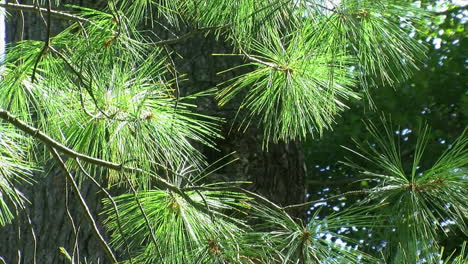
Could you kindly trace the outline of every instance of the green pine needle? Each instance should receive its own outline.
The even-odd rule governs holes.
[[[429,258],[436,247],[441,234],[446,234],[455,227],[467,235],[468,231],[467,220],[468,210],[468,181],[466,175],[468,160],[468,138],[465,130],[453,144],[450,148],[446,150],[430,169],[420,172],[416,171],[423,157],[424,150],[427,143],[429,130],[427,126],[422,126],[414,153],[414,158],[410,172],[403,169],[398,142],[393,134],[391,126],[384,120],[385,131],[381,133],[373,123],[366,123],[368,130],[373,137],[373,144],[358,144],[359,151],[350,150],[371,164],[363,165],[353,162],[344,163],[358,169],[367,177],[374,177],[379,183],[371,190],[366,202],[375,204],[386,203],[385,209],[394,217],[389,217],[389,223],[395,226],[397,231],[392,234],[390,247],[394,250],[394,257],[403,254],[408,259],[418,259],[421,255],[415,255],[415,251]],[[400,251],[398,255],[395,251]]]

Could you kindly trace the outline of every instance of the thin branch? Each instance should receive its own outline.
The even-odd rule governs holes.
[[[307,180],[307,184],[312,185],[322,186],[337,185],[349,185],[357,183],[364,181],[371,181],[374,179],[367,178],[365,179],[352,179],[332,180],[322,180],[324,181],[316,180]]]
[[[192,37],[198,33],[195,29],[194,31],[191,31],[179,37],[171,39],[158,41],[153,43],[152,44],[156,46],[162,46],[176,44],[183,41],[188,39]]]
[[[220,25],[222,26],[204,27],[195,29],[179,37],[171,39],[158,41],[157,42],[153,42],[152,45],[160,46],[171,45],[179,43],[188,39],[200,33],[219,29],[225,29],[230,27],[230,25]]]
[[[47,8],[42,8],[38,9],[36,6],[32,5],[19,4],[11,3],[0,3],[0,8],[4,8],[8,10],[31,12],[38,13],[47,11]],[[76,22],[81,22],[92,23],[91,21],[85,18],[68,13],[62,11],[52,10],[51,9],[50,13],[52,17]]]
[[[18,248],[17,251],[17,259],[19,264],[21,263],[22,258],[22,254],[21,249],[24,249],[25,245],[24,243],[23,246],[20,250],[20,245],[22,240],[21,235],[21,226],[19,217],[16,217],[17,233],[16,240],[16,244]],[[19,215],[17,206],[15,205],[14,204],[16,216],[17,215]]]
[[[244,56],[248,58],[250,60],[264,65],[277,70],[282,71],[287,71],[288,69],[288,68],[281,65],[280,65],[273,63],[265,61],[262,60],[247,53],[242,49],[241,50]]]
[[[76,258],[79,262],[79,254],[78,237],[78,232],[73,217],[70,212],[68,204],[69,202],[68,184],[68,180],[66,177],[65,186],[65,206],[66,212],[71,224],[75,238],[75,244],[73,248],[72,259],[74,262],[75,260],[75,252],[78,252],[77,254],[77,258]]]
[[[225,191],[238,192],[246,194],[263,202],[264,202],[274,209],[281,210],[283,209],[279,206],[270,201],[264,197],[260,195],[240,187],[234,187],[236,186],[228,187],[216,187],[196,186],[189,186],[191,187],[187,187],[180,189],[183,191]]]
[[[324,9],[328,11],[336,13],[337,12],[336,9],[337,6],[336,5],[332,8],[326,6],[321,4],[317,3],[314,2],[313,4],[320,8]]]
[[[24,39],[24,26],[25,24],[24,15],[23,11],[19,11],[20,15],[20,26],[21,30],[20,35],[20,41],[23,41]],[[16,0],[16,3],[19,4],[18,0]]]
[[[72,71],[77,77],[80,84],[76,84],[80,90],[80,104],[85,114],[94,119],[106,119],[115,121],[126,122],[132,122],[144,119],[137,117],[133,119],[119,118],[114,117],[119,113],[118,109],[115,113],[109,115],[104,109],[100,106],[98,101],[92,90],[92,84],[90,80],[88,85],[85,81],[86,79],[81,72],[78,71],[66,57],[65,55],[56,49],[52,46],[49,46],[49,49],[54,53],[59,56]],[[91,98],[91,100],[94,105],[99,113],[98,113],[95,115],[89,112],[84,105],[84,101],[83,94],[81,91],[82,85]],[[102,116],[98,115],[101,114]]]
[[[262,196],[253,192],[252,192],[240,187],[215,187],[195,186],[191,186],[193,187],[188,187],[180,189],[183,191],[197,191],[195,190],[204,191],[227,191],[243,193],[253,198],[261,201],[267,205],[271,208],[282,214],[283,214],[289,218],[289,220],[294,221],[285,211],[283,207],[281,207]]]
[[[30,228],[31,234],[33,241],[33,264],[36,264],[37,262],[37,239],[36,234],[34,230],[34,226],[33,226],[31,218],[28,212],[27,213],[26,207],[22,206],[28,222],[28,227]]]
[[[46,28],[48,25],[48,24],[46,20],[43,15],[43,9],[42,11],[39,3],[38,0],[34,0],[33,3],[33,4],[35,7],[37,11],[38,9],[38,13],[42,20]],[[47,9],[46,11],[48,11]]]
[[[138,194],[131,181],[128,177],[125,176],[126,180],[130,187],[134,196],[134,198],[141,213],[145,220],[146,225],[150,232],[152,241],[154,244],[154,246],[158,254],[161,258],[162,260],[162,256],[160,250],[159,251],[157,240],[155,236],[153,228],[145,211],[143,206],[140,201],[138,197]]]
[[[62,144],[39,130],[39,129],[29,125],[23,121],[17,118],[9,112],[1,108],[0,109],[0,119],[2,119],[29,135],[39,140],[47,146],[57,150],[71,157],[80,159],[86,162],[106,168],[113,170],[122,172],[127,171],[133,173],[137,172],[154,176],[154,174],[141,169],[126,166],[109,161],[89,156],[78,152]],[[178,194],[194,207],[206,213],[210,214],[205,207],[195,202],[183,191],[179,188],[158,176],[152,177],[158,187],[162,189],[166,189]]]
[[[228,28],[230,25],[221,25],[223,26],[203,27],[205,28],[196,29],[181,36],[176,38],[166,40],[162,40],[157,42],[152,43],[153,45],[160,46],[176,44],[186,40],[200,33],[212,30]],[[32,12],[37,13],[44,12],[48,11],[47,8],[38,8],[34,5],[30,5],[10,3],[0,3],[0,8],[4,8],[10,10],[26,12]],[[55,10],[50,10],[50,15],[55,18],[67,20],[77,22],[82,22],[87,23],[94,24],[91,20],[75,15],[66,12]]]
[[[245,51],[242,47],[242,46],[236,38],[235,40],[237,43],[239,49],[246,58],[250,60],[277,70],[280,71],[286,71],[290,70],[290,69],[286,67],[275,63],[264,61],[258,58],[251,55]]]
[[[74,190],[79,199],[80,204],[85,212],[86,217],[92,226],[97,237],[101,245],[105,251],[109,259],[114,263],[118,262],[112,250],[103,237],[100,232],[99,229],[85,200],[81,194],[79,188],[70,172],[64,162],[55,148],[50,148],[52,154],[67,177],[67,178],[72,184]]]
[[[128,260],[130,261],[130,264],[133,264],[132,258],[129,247],[128,242],[124,234],[121,223],[119,211],[116,203],[111,194],[94,179],[85,169],[82,165],[79,159],[80,158],[75,158],[76,161],[79,167],[83,174],[95,184],[107,197],[111,202],[113,206],[115,214],[116,214],[116,220],[118,227],[120,233],[124,241],[125,246],[126,248],[126,252],[128,256]]]
[[[71,62],[69,62],[65,55],[60,52],[52,46],[49,46],[50,50],[61,58],[65,63],[73,72],[78,78],[80,83],[79,87],[81,92],[81,86],[82,85],[91,98],[92,101],[96,108],[104,117],[97,116],[99,115],[94,115],[88,112],[84,105],[83,95],[80,91],[80,100],[84,113],[92,118],[99,119],[104,119],[106,118],[110,120],[125,122],[130,122],[135,120],[130,120],[118,118],[114,118],[118,113],[118,111],[110,115],[105,112],[99,105],[99,103],[92,90],[92,85],[85,83],[86,78],[73,66]]]
[[[200,191],[201,190],[195,190],[195,192],[199,195],[203,202],[210,217],[210,219],[214,224],[215,220],[214,216],[204,196]],[[185,177],[177,173],[178,176],[182,176],[188,183],[193,185],[194,183],[187,177]],[[166,171],[170,171],[168,170],[166,169]]]
[[[381,191],[385,191],[395,189],[395,187],[393,186],[389,186],[385,187],[376,187],[376,188],[360,190],[350,191],[336,195],[326,198],[307,202],[283,207],[283,209],[289,209],[301,207],[306,206],[308,206],[312,204],[323,202],[325,202],[336,199],[346,196],[353,195],[367,194]]]
[[[353,195],[366,194],[371,192],[371,190],[359,190],[355,191],[351,191],[336,195],[327,198],[311,201],[307,202],[298,204],[291,205],[283,207],[285,210],[295,208],[307,206],[317,203],[324,202],[337,199],[348,195]]]
[[[174,107],[174,113],[176,113],[178,106],[180,98],[180,92],[179,77],[177,69],[174,61],[169,51],[167,46],[164,46],[164,49],[172,65],[172,70],[171,72],[169,67],[169,71],[172,73],[173,73],[175,79],[176,91],[176,101]]]

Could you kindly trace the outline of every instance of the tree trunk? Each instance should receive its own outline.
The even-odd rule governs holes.
[[[30,201],[27,208],[36,237],[36,257],[37,263],[69,263],[59,251],[59,247],[63,247],[72,255],[75,245],[80,251],[75,253],[95,263],[99,259],[104,260],[104,255],[86,219],[76,196],[70,189],[70,183],[66,186],[65,177],[61,171],[54,170],[44,176],[40,175],[35,176],[36,184],[25,186],[20,186],[21,190]],[[19,212],[20,216],[13,224],[0,229],[0,254],[7,263],[34,263],[34,239],[31,233],[31,228],[23,212]],[[89,204],[94,216],[98,216],[100,209],[100,201],[102,197],[88,180],[81,185],[81,192]],[[78,237],[75,236],[73,225],[75,226]],[[67,206],[69,210],[70,217],[67,212]],[[18,257],[18,250],[22,252]],[[71,217],[75,223],[70,222]]]
[[[217,141],[219,151],[206,148],[201,149],[210,163],[232,152],[240,160],[216,173],[218,177],[233,181],[250,181],[254,184],[247,187],[282,205],[301,203],[305,198],[305,168],[301,143],[288,143],[270,144],[268,151],[262,149],[262,137],[261,128],[251,127],[245,132],[238,132],[234,123],[234,129],[230,129],[237,111],[238,103],[234,102],[223,108],[219,108],[213,98],[205,98],[203,102],[198,103],[200,112],[224,117],[228,122],[223,130],[224,139]],[[37,239],[37,263],[68,263],[59,252],[59,247],[65,247],[71,254],[74,248],[78,248],[81,260],[106,263],[104,255],[88,223],[83,217],[84,213],[75,194],[68,191],[69,209],[78,233],[77,239],[66,209],[66,195],[65,176],[60,171],[55,170],[45,176],[36,177],[37,182],[30,186],[22,186],[20,189],[31,202],[27,207]],[[180,56],[174,56],[178,71],[187,74],[189,81],[183,82],[181,93],[186,94],[214,87],[219,83],[240,72],[234,72],[221,76],[216,73],[243,62],[231,57],[214,57],[212,53],[229,53],[230,48],[225,44],[217,41],[209,35],[205,36],[197,36],[183,43],[171,46]],[[33,263],[34,244],[28,223],[23,215],[15,224],[0,229],[0,254],[7,263],[17,263],[19,249],[22,253],[21,263]],[[21,32],[24,32],[24,38],[42,40],[46,37],[45,28],[40,17],[31,13],[24,13],[24,26],[19,12],[13,12],[6,26],[7,42],[13,43],[21,39]],[[102,196],[92,184],[86,180],[80,188],[96,218],[100,209]],[[66,4],[74,4],[94,7],[98,1],[66,1]],[[54,33],[63,28],[64,23],[54,20]],[[306,210],[292,212],[295,216],[303,218]],[[77,240],[79,247],[74,247]]]

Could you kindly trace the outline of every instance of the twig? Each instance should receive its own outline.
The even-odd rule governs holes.
[[[219,25],[221,26],[204,27],[195,29],[179,37],[171,39],[158,41],[157,42],[153,42],[152,45],[160,46],[171,45],[179,43],[192,37],[202,32],[210,31],[213,30],[229,28],[231,26],[229,25]]]
[[[225,191],[238,192],[243,193],[253,198],[261,201],[266,204],[273,209],[286,216],[292,221],[294,222],[290,216],[285,212],[284,208],[277,205],[266,198],[260,195],[240,187],[215,187],[195,186],[191,186],[193,187],[188,187],[180,189],[183,191],[194,191],[198,190],[203,191]]]
[[[140,120],[144,120],[144,118],[137,117],[133,119],[119,118],[115,117],[120,111],[116,111],[115,113],[111,114],[106,113],[104,109],[100,106],[98,101],[92,90],[92,83],[90,82],[89,84],[85,82],[86,79],[81,72],[78,71],[66,57],[65,55],[56,49],[52,45],[48,48],[54,53],[59,56],[78,78],[80,84],[76,84],[80,90],[80,104],[85,114],[94,119],[106,119],[115,121],[126,122],[134,122]],[[91,98],[92,103],[93,103],[97,110],[99,112],[95,115],[89,112],[86,108],[84,104],[84,100],[82,90],[82,85]],[[100,117],[99,113],[103,114]]]
[[[204,196],[200,191],[195,189],[194,191],[199,195],[203,202],[205,206],[208,213],[209,213],[210,219],[213,223],[215,223],[215,219],[213,214]],[[189,184],[193,184],[193,180],[192,182],[188,177],[183,177]],[[166,171],[168,171],[167,168]],[[180,175],[179,175],[177,176],[182,176]]]
[[[326,180],[322,181],[318,180],[309,180],[308,179],[307,184],[321,186],[340,185],[349,185],[357,183],[363,181],[370,181],[373,179],[345,179],[341,180]]]
[[[44,41],[44,45],[35,62],[33,69],[31,78],[31,82],[34,83],[35,79],[35,76],[39,62],[46,53],[50,45],[51,31],[51,2],[52,1],[48,0],[47,13],[47,22],[43,15],[40,7],[38,1],[37,3],[37,0],[35,2],[37,10],[39,10],[39,13],[45,25],[47,34],[46,36],[46,40]]]
[[[0,8],[4,8],[9,10],[39,13],[40,12],[46,12],[47,10],[46,8],[42,8],[38,9],[36,6],[32,5],[28,5],[16,3],[10,3],[6,2],[8,3],[0,3]],[[65,12],[54,10],[50,10],[50,13],[53,17],[61,19],[73,21],[77,22],[81,22],[92,23],[91,21],[85,18],[67,13]]]
[[[197,31],[199,30],[193,30],[179,37],[171,39],[158,41],[153,43],[152,44],[156,46],[162,46],[176,44],[183,41],[188,39],[192,37],[199,32]]]
[[[174,107],[174,113],[176,113],[178,106],[180,98],[180,92],[179,77],[177,69],[174,61],[169,51],[167,46],[165,46],[164,49],[172,65],[173,73],[175,79],[176,91],[176,101]]]
[[[24,39],[24,26],[25,22],[24,19],[24,15],[23,11],[19,11],[20,15],[20,26],[21,30],[20,35],[20,41],[23,41]],[[16,0],[16,3],[19,4],[18,0]]]
[[[50,151],[56,160],[68,179],[72,184],[74,190],[79,199],[80,204],[85,212],[85,215],[94,230],[95,235],[97,236],[100,243],[106,253],[108,258],[114,263],[118,262],[112,250],[107,243],[101,234],[86,202],[80,192],[79,188],[73,178],[73,177],[64,162],[55,148],[50,147]]]
[[[321,4],[317,3],[314,2],[313,4],[320,8],[324,9],[331,12],[336,12],[336,7],[338,6],[335,6],[332,8],[326,6]]]
[[[20,249],[21,240],[22,242],[21,235],[21,226],[19,217],[16,217],[17,233],[16,240],[16,244],[18,248],[17,251],[17,259],[18,264],[21,264],[22,256],[22,254],[21,249],[24,249],[25,245]],[[17,206],[15,204],[15,212],[17,216],[19,215]]]
[[[81,86],[82,85],[91,98],[92,101],[96,108],[104,117],[97,116],[99,115],[94,115],[88,112],[84,105],[83,95],[80,91],[80,102],[83,109],[84,113],[92,118],[98,119],[102,119],[106,118],[112,120],[124,122],[129,122],[134,120],[118,118],[114,117],[118,112],[118,111],[110,115],[105,112],[99,105],[99,103],[92,90],[92,85],[85,83],[85,78],[79,71],[75,69],[71,62],[69,62],[65,55],[60,52],[56,49],[50,45],[50,49],[54,53],[58,55],[73,72],[77,76],[79,80],[80,84],[79,86],[81,91]]]
[[[457,12],[463,10],[468,9],[468,5],[463,5],[465,6],[458,6],[451,9],[446,9],[448,10],[438,12],[434,12],[436,16],[442,15],[446,15]]]
[[[176,44],[192,37],[197,34],[211,30],[227,28],[230,26],[228,25],[222,25],[220,26],[206,27],[194,30],[176,38],[166,40],[162,40],[157,42],[152,43],[153,45],[160,46]],[[18,11],[39,13],[43,11],[45,12],[48,10],[45,8],[38,8],[33,5],[20,4],[10,3],[0,3],[0,8],[4,8],[6,9]],[[50,10],[50,15],[55,18],[67,20],[77,22],[82,22],[91,24],[95,24],[91,20],[75,15],[66,12],[54,10]]]
[[[37,258],[37,239],[36,234],[34,230],[34,227],[32,223],[31,218],[29,214],[26,209],[26,207],[22,206],[27,219],[29,228],[30,228],[31,234],[33,241],[33,264],[36,264]]]
[[[241,51],[245,57],[246,57],[250,60],[264,65],[277,70],[280,71],[286,71],[290,69],[288,68],[278,64],[265,61],[262,60],[249,54],[246,52],[241,48]]]
[[[239,49],[245,57],[249,59],[250,60],[269,67],[275,69],[279,71],[283,71],[285,72],[291,70],[290,68],[274,63],[270,62],[264,61],[258,58],[251,55],[245,51],[242,47],[242,46],[236,38],[235,40],[237,43]]]
[[[55,140],[38,129],[34,127],[29,125],[23,121],[17,118],[5,110],[0,108],[0,118],[6,121],[27,134],[42,141],[46,145],[59,151],[65,154],[73,157],[77,157],[84,161],[97,165],[111,169],[121,171],[123,167],[119,164],[104,160],[96,158],[77,152],[74,150],[69,148]]]
[[[146,225],[150,232],[152,241],[154,244],[154,246],[158,254],[161,258],[162,260],[162,256],[160,250],[159,251],[157,240],[154,233],[153,227],[152,227],[144,208],[139,199],[138,196],[137,192],[132,183],[130,179],[126,176],[124,176],[131,189],[134,196],[134,198],[141,213],[145,220]]]
[[[76,161],[79,167],[83,174],[95,184],[108,198],[111,202],[113,206],[115,214],[116,214],[116,220],[119,231],[124,241],[125,246],[126,248],[126,252],[129,258],[130,263],[133,264],[132,258],[129,247],[128,242],[124,234],[121,223],[119,211],[116,203],[111,194],[94,179],[85,169],[82,165],[79,159],[80,158],[75,158]]]
[[[65,207],[67,214],[68,217],[71,223],[72,227],[75,237],[75,243],[73,249],[72,256],[72,262],[76,261],[75,260],[75,252],[77,252],[77,258],[76,258],[79,262],[79,255],[78,236],[78,232],[76,228],[75,222],[70,212],[68,204],[69,203],[68,186],[68,180],[66,177],[65,182]]]
[[[329,201],[332,200],[340,198],[345,196],[352,195],[366,194],[375,191],[375,190],[370,189],[372,190],[362,190],[350,191],[340,194],[332,196],[327,198],[316,200],[298,204],[291,205],[283,207],[283,209],[287,210],[288,209],[297,208],[311,205],[312,204]]]
[[[113,170],[122,172],[127,171],[133,173],[138,172],[154,176],[154,174],[141,169],[126,166],[109,161],[89,156],[78,152],[64,145],[32,126],[19,119],[4,109],[0,108],[0,119],[2,119],[29,135],[39,140],[47,146],[57,150],[71,157],[80,159],[86,162],[106,168]],[[183,191],[179,188],[163,179],[160,177],[152,177],[158,187],[162,189],[166,189],[178,194],[194,207],[204,212],[209,213],[203,206],[195,202]]]

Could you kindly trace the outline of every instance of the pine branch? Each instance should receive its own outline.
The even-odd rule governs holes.
[[[42,13],[42,11],[37,2],[37,8],[46,28],[46,39],[44,43],[43,47],[36,60],[34,65],[31,80],[33,84],[35,80],[35,77],[38,65],[41,60],[46,53],[50,46],[51,32],[51,0],[48,0],[47,10],[47,19],[45,19]]]
[[[4,109],[0,108],[0,119],[2,119],[29,135],[39,140],[50,148],[61,152],[68,156],[80,159],[86,162],[116,171],[125,171],[134,173],[137,172],[150,175],[155,182],[156,185],[162,189],[166,189],[178,194],[190,204],[196,208],[208,214],[209,214],[208,209],[193,201],[184,191],[163,179],[155,176],[151,173],[139,168],[135,168],[105,160],[89,156],[78,152],[62,144],[41,131],[37,128],[29,125],[16,117]]]
[[[154,45],[159,46],[171,45],[179,43],[191,38],[197,34],[209,31],[214,30],[229,28],[231,26],[229,25],[219,25],[221,26],[206,27],[198,28],[191,31],[179,37],[174,38],[155,42],[151,43]]]
[[[32,12],[37,13],[44,12],[48,12],[48,8],[37,8],[36,6],[32,5],[21,4],[9,3],[0,3],[0,8],[4,8],[8,10],[20,11],[27,12]],[[68,13],[61,11],[54,10],[50,10],[50,15],[55,18],[67,20],[77,22],[92,23],[91,21],[85,18]]]
[[[160,257],[162,258],[161,252],[160,251],[158,247],[157,239],[156,239],[154,230],[146,213],[142,204],[141,203],[140,199],[138,199],[138,194],[131,181],[127,176],[126,180],[130,187],[134,196],[134,198],[141,213],[145,221],[145,223],[150,233],[152,241],[157,252]]]
[[[80,161],[79,158],[74,158],[83,174],[95,184],[107,197],[111,202],[115,213],[116,215],[116,220],[118,228],[120,233],[123,238],[126,250],[130,264],[133,264],[133,259],[131,255],[127,240],[124,235],[122,228],[122,224],[121,224],[119,211],[116,203],[112,196],[105,188],[101,186],[102,185],[88,173],[83,166]]]
[[[112,250],[108,244],[103,237],[99,230],[90,210],[87,205],[85,200],[81,194],[79,188],[70,172],[62,159],[56,149],[50,147],[50,151],[54,157],[65,174],[67,178],[72,184],[73,189],[78,197],[80,204],[85,212],[85,215],[92,227],[94,232],[98,238],[101,245],[104,249],[109,259],[114,263],[118,262]]]
[[[0,3],[0,8],[4,8],[8,10],[20,11],[25,12],[32,12],[40,14],[43,12],[47,12],[52,17],[59,19],[67,20],[75,22],[80,22],[85,23],[94,24],[91,20],[75,15],[66,12],[55,10],[50,9],[50,7],[45,8],[41,8],[34,5],[19,4],[11,3]],[[231,25],[219,25],[221,26],[206,27],[195,29],[179,37],[165,40],[158,41],[151,44],[156,46],[160,46],[171,45],[179,43],[191,38],[197,34],[213,30],[229,28]]]
[[[221,191],[236,192],[243,193],[253,198],[261,201],[273,209],[281,214],[285,215],[290,220],[294,222],[290,216],[290,215],[286,213],[284,209],[287,207],[281,207],[262,196],[253,192],[252,192],[240,187],[213,187],[197,186],[193,186],[191,187],[182,188],[182,191]]]
[[[114,170],[121,171],[123,170],[123,165],[104,160],[99,159],[75,151],[60,143],[38,129],[34,127],[29,125],[23,121],[17,118],[6,110],[0,108],[0,119],[2,119],[31,136],[39,140],[49,147],[56,149],[65,154],[72,157],[81,159],[81,160],[100,166]],[[127,168],[127,170],[133,170],[135,169]]]

